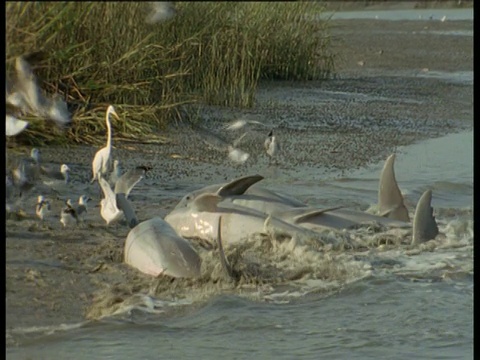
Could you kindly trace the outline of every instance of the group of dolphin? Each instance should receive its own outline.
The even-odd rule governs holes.
[[[379,215],[338,207],[325,209],[313,208],[298,200],[286,195],[269,190],[256,184],[264,178],[259,175],[248,176],[236,179],[228,183],[211,185],[185,195],[174,209],[163,220],[158,217],[136,224],[127,236],[124,254],[126,263],[149,275],[157,276],[162,274],[174,277],[200,277],[201,259],[189,241],[201,240],[203,243],[218,244],[222,263],[228,273],[232,273],[222,249],[222,243],[235,244],[244,241],[251,235],[257,233],[267,233],[272,229],[292,237],[311,237],[326,229],[343,230],[354,229],[361,225],[376,223],[388,228],[405,229],[412,229],[412,244],[418,244],[435,238],[438,233],[438,228],[431,205],[432,194],[429,189],[422,195],[417,205],[412,225],[395,177],[394,168],[395,155],[391,155],[386,161],[380,177],[378,205]],[[121,205],[129,207],[128,202]]]

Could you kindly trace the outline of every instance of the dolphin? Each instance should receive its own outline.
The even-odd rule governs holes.
[[[149,220],[143,222],[134,227],[129,233],[126,240],[124,250],[124,262],[146,274],[154,276],[167,275],[174,277],[192,278],[201,276],[201,258],[193,248],[188,241],[179,236],[171,226],[158,216]]]
[[[228,183],[211,185],[189,193],[182,198],[175,208],[176,209],[188,207],[188,204],[193,201],[200,195],[206,193],[215,193],[223,197],[223,202],[231,202],[269,214],[276,214],[296,208],[307,208],[308,205],[294,198],[287,195],[275,192],[260,186],[256,184],[264,178],[259,175],[254,175],[237,178]],[[410,220],[407,209],[404,204],[404,200],[395,177],[394,168],[395,155],[393,154],[387,158],[380,176],[378,196],[378,205],[379,215],[383,217],[404,222],[409,222]],[[359,220],[362,216],[358,211]]]
[[[190,192],[183,197],[176,206],[175,209],[187,208],[191,202],[192,202],[199,196],[206,193],[213,193],[222,197],[222,201],[226,201],[231,202],[260,211],[264,212],[268,214],[281,208],[286,210],[293,207],[307,207],[307,205],[299,200],[284,194],[278,193],[260,186],[252,186],[265,178],[260,175],[251,175],[235,179],[228,183],[210,185],[200,189]]]
[[[276,212],[269,215],[231,202],[222,202],[222,197],[212,193],[206,193],[198,196],[185,207],[175,209],[164,218],[182,237],[191,238],[198,238],[213,243],[218,242],[219,232],[219,218],[223,217],[223,225],[221,231],[223,242],[230,244],[238,243],[254,233],[267,233],[267,222],[276,230],[291,236],[304,236],[315,238],[312,234],[325,229],[351,229],[361,225],[375,223],[383,225],[389,228],[412,229],[411,223],[338,207],[323,209],[305,207]],[[438,230],[430,203],[431,199],[431,191],[429,198],[427,190],[427,195],[423,195],[415,214],[414,225],[414,243],[419,243],[432,239],[438,234]],[[306,233],[302,229],[312,231]]]
[[[179,236],[173,228],[161,218],[156,217],[139,223],[134,210],[123,192],[118,194],[116,199],[131,229],[127,236],[124,247],[124,262],[129,265],[146,274],[157,277],[161,275],[166,275],[174,277],[186,278],[199,277],[201,274],[201,258],[188,241]]]
[[[286,195],[276,193],[256,185],[263,177],[259,175],[248,176],[236,179],[229,183],[211,185],[185,195],[172,212],[164,218],[183,236],[190,238],[197,237],[214,243],[220,214],[224,217],[224,229],[221,234],[225,242],[235,243],[253,233],[264,231],[266,216],[270,216],[270,222],[278,224],[280,228],[288,233],[301,233],[298,227],[316,231],[324,229],[351,229],[363,224],[376,223],[391,228],[412,228],[402,195],[397,184],[393,168],[395,156],[391,155],[387,158],[381,175],[379,187],[379,215],[337,207],[326,209],[312,208],[301,202]],[[414,243],[430,240],[438,234],[438,229],[431,206],[431,191],[429,196],[423,195],[415,214],[414,229]],[[289,228],[286,224],[294,226]]]
[[[316,237],[318,234],[308,229],[283,220],[274,216],[269,215],[257,210],[239,205],[232,202],[222,202],[223,198],[217,194],[211,193],[204,193],[195,197],[194,201],[190,201],[184,206],[176,208],[165,217],[165,221],[169,223],[177,232],[181,236],[187,238],[198,238],[213,244],[218,243],[218,238],[220,235],[224,243],[232,244],[239,243],[252,234],[257,233],[267,233],[270,225],[276,230],[292,237]],[[221,233],[218,232],[220,217],[222,218],[222,222]]]

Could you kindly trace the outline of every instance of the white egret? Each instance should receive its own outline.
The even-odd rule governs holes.
[[[110,105],[107,110],[106,115],[107,137],[107,141],[106,146],[97,151],[95,155],[92,163],[92,167],[93,177],[91,183],[98,179],[100,175],[105,175],[108,171],[108,167],[111,151],[112,132],[111,127],[110,118],[110,114],[114,115],[119,121],[119,117],[112,105]]]

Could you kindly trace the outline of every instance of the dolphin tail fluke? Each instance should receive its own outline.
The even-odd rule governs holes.
[[[419,244],[435,238],[439,232],[437,223],[433,214],[433,209],[431,205],[432,193],[431,189],[424,192],[417,204],[415,215],[413,223],[413,231],[412,244]]]
[[[393,154],[388,157],[386,161],[380,177],[378,196],[378,209],[381,215],[381,216],[396,220],[408,222],[410,221],[407,209],[404,204],[404,199],[399,188],[395,177],[394,166],[395,154]]]

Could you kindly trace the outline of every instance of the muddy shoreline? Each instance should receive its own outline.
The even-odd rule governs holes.
[[[333,50],[339,53],[336,78],[331,81],[299,83],[284,82],[264,83],[259,90],[255,109],[236,110],[206,107],[201,110],[207,128],[214,132],[227,121],[242,117],[260,121],[275,128],[284,145],[286,155],[280,167],[281,171],[293,173],[297,164],[312,166],[322,172],[353,169],[383,159],[398,146],[473,127],[473,83],[443,80],[428,73],[473,72],[473,36],[441,35],[441,31],[473,31],[473,23],[468,21],[454,22],[405,21],[387,22],[359,20],[333,21],[332,36]],[[107,302],[116,303],[115,293],[133,291],[150,286],[151,280],[121,264],[123,246],[128,230],[123,226],[106,228],[96,206],[89,210],[86,227],[65,232],[58,221],[61,202],[54,205],[51,222],[44,228],[34,216],[35,193],[26,203],[27,219],[6,219],[6,329],[71,323],[99,317],[102,311],[92,308],[92,303],[98,302],[98,291],[107,288],[115,288]],[[140,220],[148,219],[152,214],[163,216],[169,212],[179,199],[179,195],[198,185],[217,182],[258,171],[258,163],[266,161],[258,141],[265,136],[263,129],[255,130],[255,135],[241,146],[252,154],[252,158],[243,167],[233,167],[222,153],[205,144],[200,136],[185,126],[180,126],[161,133],[171,140],[164,144],[133,144],[114,141],[114,156],[122,159],[126,167],[146,163],[154,166],[152,173],[132,196]],[[73,179],[82,183],[88,179],[91,160],[97,148],[84,146],[67,149],[48,147],[41,148],[43,161],[55,164],[68,163],[75,171]],[[121,286],[131,281],[136,287]],[[93,187],[92,194],[98,197],[98,191]],[[297,121],[307,126],[298,128]],[[16,343],[7,336],[7,342]]]

